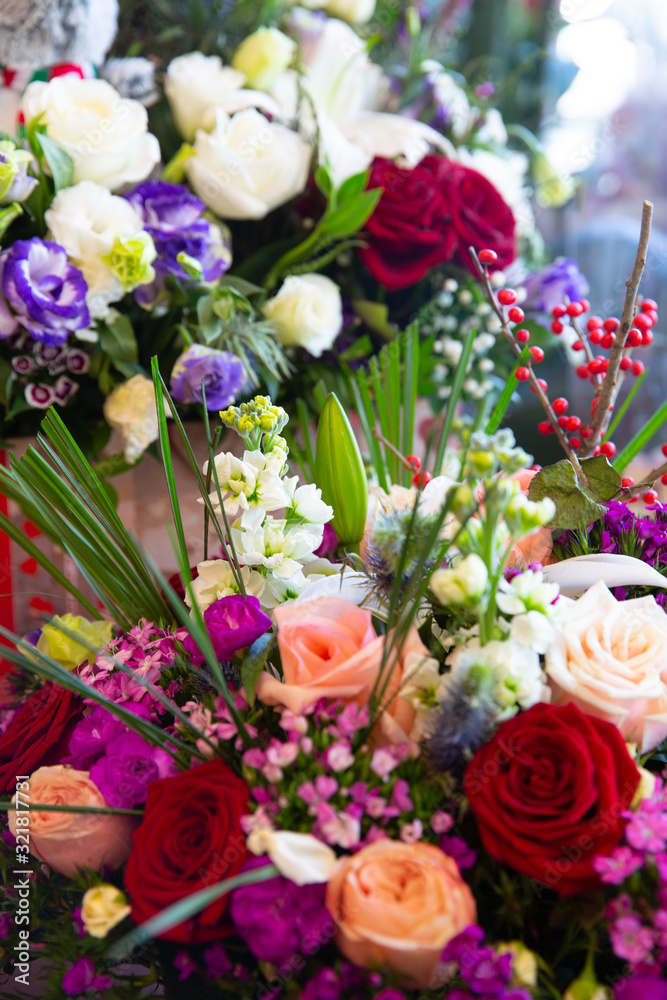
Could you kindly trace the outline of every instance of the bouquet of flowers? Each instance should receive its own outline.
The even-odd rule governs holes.
[[[436,292],[430,311],[442,320],[442,280],[477,283],[469,247],[494,249],[497,269],[507,266],[536,236],[529,199],[528,156],[508,148],[508,132],[491,102],[493,88],[483,83],[474,88],[433,58],[446,49],[443,33],[451,28],[451,3],[422,26],[416,9],[373,12],[374,4],[326,4],[323,11],[274,4],[259,15],[256,4],[241,3],[225,23],[224,58],[195,51],[178,54],[164,67],[160,86],[128,87],[130,61],[111,60],[100,79],[85,62],[64,63],[32,77],[6,66],[3,79],[20,104],[0,142],[0,385],[8,431],[35,430],[40,412],[56,404],[89,457],[97,458],[113,428],[122,433],[123,451],[99,468],[109,475],[136,463],[157,438],[149,360],[156,354],[175,403],[201,409],[203,377],[211,413],[265,388],[291,412],[298,397],[318,411],[316,387],[348,373],[406,327]],[[489,333],[476,346],[481,373],[468,379],[468,395],[488,396]],[[424,354],[430,354],[429,325],[424,323]]]

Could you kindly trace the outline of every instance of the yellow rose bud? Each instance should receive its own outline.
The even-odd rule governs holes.
[[[87,890],[82,899],[81,914],[81,919],[86,930],[89,935],[96,938],[105,938],[111,929],[118,924],[130,914],[131,909],[123,892],[111,884],[103,883]]]
[[[84,661],[93,662],[98,652],[108,644],[112,635],[113,623],[106,621],[96,621],[92,622],[81,616],[75,616],[69,613],[62,616],[54,616],[51,622],[43,626],[36,648],[45,655],[49,656],[67,669],[73,670]],[[60,625],[81,637],[88,645],[83,645],[60,629]],[[95,652],[91,651],[88,646],[94,646]]]
[[[269,91],[277,78],[289,65],[297,48],[296,43],[277,29],[262,27],[246,38],[238,48],[232,60],[232,67],[245,75],[248,88]]]
[[[501,942],[494,946],[497,954],[511,953],[512,959],[512,975],[514,980],[518,985],[532,987],[537,986],[537,960],[535,954],[521,942],[516,940],[508,942]]]
[[[107,264],[125,291],[130,291],[143,284],[147,284],[153,281],[155,277],[155,271],[152,264],[156,257],[156,249],[152,238],[146,231],[140,231],[130,236],[122,235],[117,235],[109,253],[102,256],[102,260]]]

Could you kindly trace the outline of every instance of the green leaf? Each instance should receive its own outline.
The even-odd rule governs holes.
[[[658,432],[667,420],[667,401],[665,401],[653,415],[646,425],[638,432],[624,449],[616,457],[613,464],[615,469],[622,472],[626,467],[649,442],[654,435]]]
[[[343,239],[359,231],[373,212],[384,190],[379,188],[369,191],[365,191],[350,199],[330,215],[323,218],[318,227],[319,232],[324,236],[337,239]]]
[[[322,499],[334,509],[333,526],[341,543],[356,545],[362,538],[366,519],[368,500],[368,490],[366,474],[356,438],[344,409],[334,393],[329,393],[324,404],[318,425],[315,461],[315,479],[322,492]]]
[[[14,203],[0,210],[0,238],[2,237],[13,222],[17,218],[23,213],[23,209],[21,205],[17,203]]]
[[[35,138],[43,153],[52,175],[56,194],[64,188],[71,186],[74,178],[74,163],[69,154],[44,133],[36,132]]]
[[[643,373],[636,379],[630,391],[620,407],[615,413],[614,418],[602,440],[609,441],[628,409],[641,386],[649,373],[649,369],[645,369]]]
[[[353,300],[352,305],[354,311],[373,331],[378,333],[387,340],[392,340],[398,335],[400,331],[394,324],[390,323],[388,318],[389,312],[387,305],[366,300]]]
[[[583,488],[586,493],[591,495],[593,499],[606,501],[612,499],[621,488],[621,477],[614,467],[609,463],[605,455],[599,455],[581,460],[581,465],[588,480],[588,487]]]
[[[218,279],[218,288],[228,288],[236,292],[240,295],[246,297],[257,294],[265,291],[262,287],[237,275],[227,274]]]
[[[509,377],[488,422],[486,429],[486,434],[493,434],[498,428],[510,402],[518,383],[515,373],[517,368],[525,364],[531,357],[529,348],[524,348],[517,359],[516,364],[512,373]]]
[[[337,200],[339,205],[345,202],[359,194],[365,190],[370,176],[370,171],[367,170],[350,177],[343,183],[337,193]]]
[[[315,183],[323,195],[328,199],[330,198],[333,191],[333,181],[330,173],[326,166],[321,165],[315,170],[314,177]]]
[[[543,468],[532,479],[529,487],[528,496],[530,500],[538,501],[546,497],[552,499],[556,506],[556,514],[548,526],[553,530],[572,530],[583,529],[604,515],[606,507],[584,491],[579,483],[573,465],[567,460],[562,460],[554,465]]]
[[[200,297],[197,302],[197,314],[198,326],[205,343],[208,344],[214,340],[219,336],[222,324],[219,316],[215,313],[214,308],[216,300],[215,293]]]
[[[100,345],[103,351],[109,355],[113,361],[132,363],[138,363],[138,348],[135,333],[130,319],[125,315],[119,314],[112,322],[100,325]]]
[[[241,678],[246,697],[251,707],[254,705],[256,683],[270,655],[276,639],[272,633],[266,633],[258,638],[246,651],[241,667]]]

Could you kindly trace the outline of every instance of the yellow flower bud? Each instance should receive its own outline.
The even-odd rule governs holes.
[[[232,60],[232,68],[246,75],[246,84],[249,88],[267,91],[271,89],[277,78],[290,64],[297,47],[295,42],[276,28],[262,27],[243,40]]]
[[[131,909],[123,892],[111,884],[103,883],[87,890],[82,899],[81,914],[81,919],[86,930],[89,935],[96,938],[105,938],[110,930],[130,914]]]
[[[92,622],[81,616],[75,616],[69,613],[62,616],[54,616],[51,622],[44,625],[37,643],[37,649],[45,655],[49,656],[67,669],[72,670],[85,661],[93,662],[98,652],[108,644],[112,635],[113,623],[106,621],[96,621]],[[78,635],[87,643],[95,648],[95,653],[60,630],[59,624]]]

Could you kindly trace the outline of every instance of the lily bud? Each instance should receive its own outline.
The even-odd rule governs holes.
[[[321,488],[323,501],[334,509],[334,518],[331,523],[341,544],[357,544],[363,536],[368,506],[368,490],[366,473],[357,441],[343,407],[335,394],[331,392],[325,401],[318,425],[315,464],[315,478],[317,486]]]

